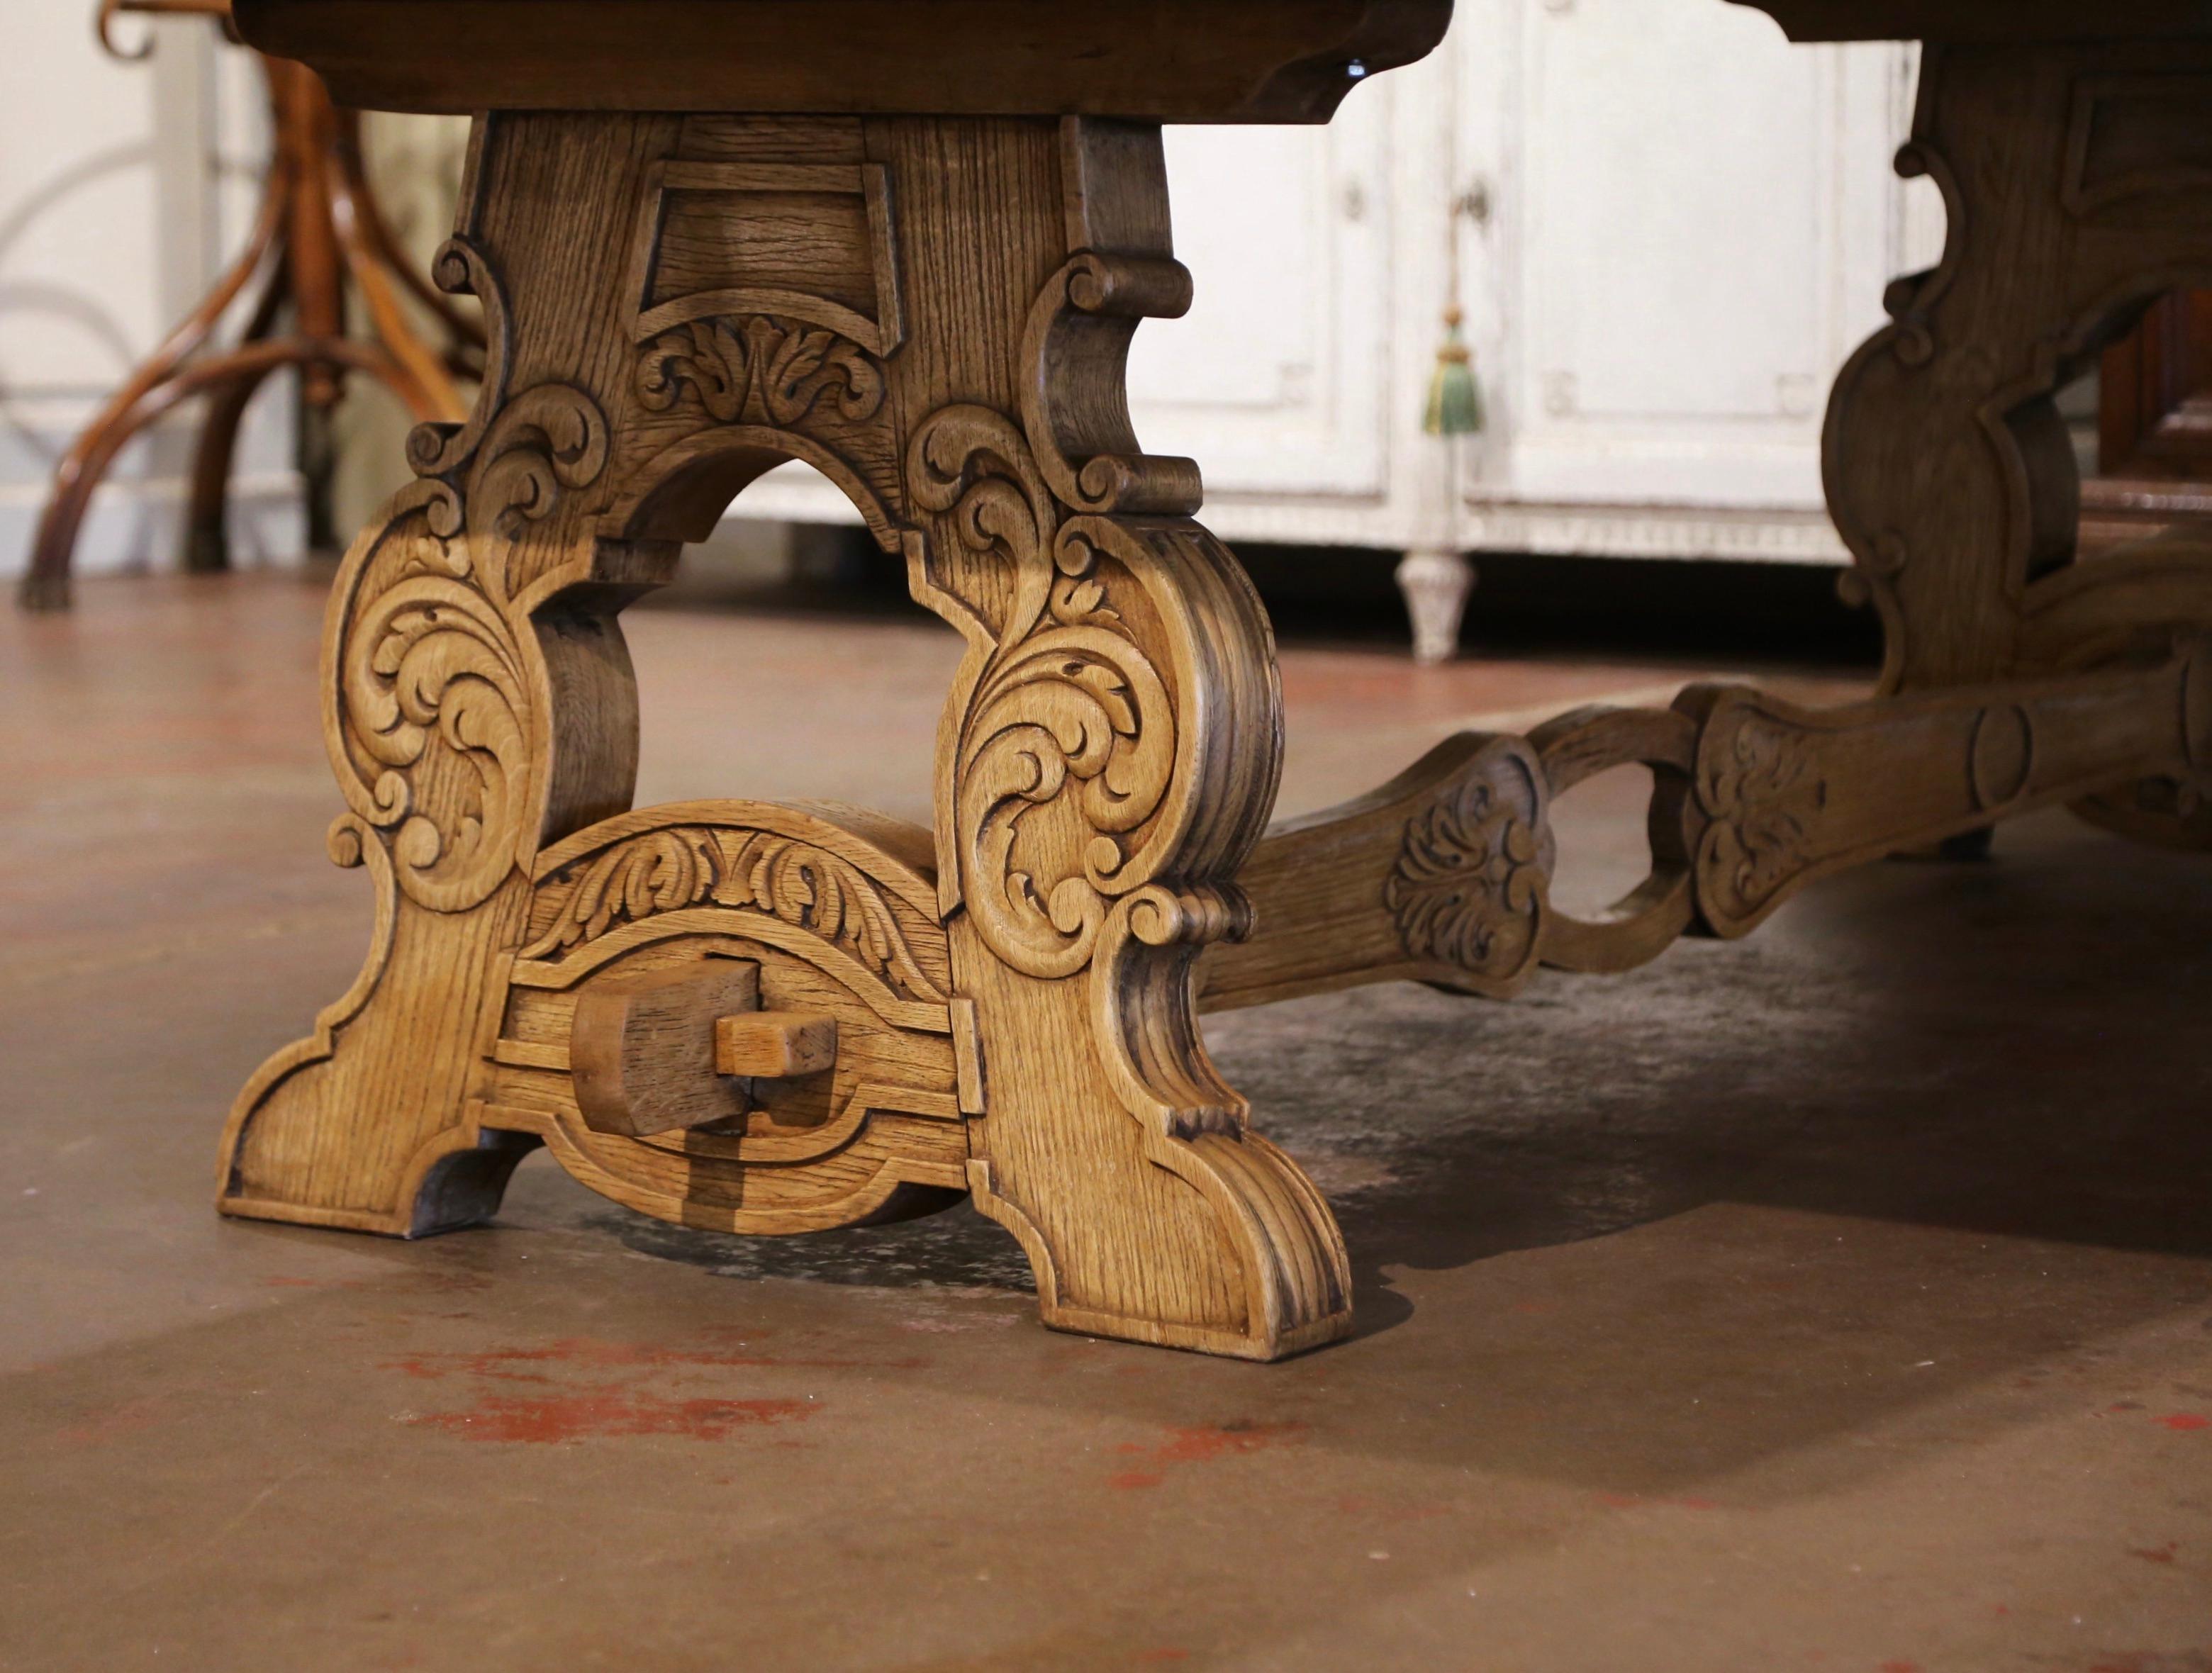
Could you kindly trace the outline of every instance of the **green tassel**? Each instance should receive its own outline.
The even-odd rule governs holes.
[[[1438,352],[1437,363],[1430,385],[1423,428],[1427,433],[1443,436],[1479,434],[1485,424],[1480,390],[1472,371],[1472,354],[1461,337],[1462,311],[1455,306],[1446,311],[1447,339]]]

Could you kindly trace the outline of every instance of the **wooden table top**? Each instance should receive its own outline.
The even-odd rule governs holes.
[[[2212,37],[2212,0],[1735,0],[1773,15],[1793,40],[1916,39],[1986,42],[2141,38]]]
[[[745,112],[1095,115],[1180,122],[1324,122],[1360,79],[1423,57],[1443,35],[1452,0],[234,0],[236,27],[252,45],[311,64],[342,103],[366,108],[459,112],[486,109],[614,109]]]

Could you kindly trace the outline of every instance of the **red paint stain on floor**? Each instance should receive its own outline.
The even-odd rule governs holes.
[[[828,1362],[761,1354],[750,1343],[681,1345],[572,1337],[532,1345],[474,1352],[424,1353],[386,1361],[386,1368],[424,1383],[458,1379],[477,1397],[475,1403],[439,1412],[400,1414],[403,1423],[470,1440],[511,1443],[554,1443],[647,1435],[674,1435],[718,1442],[742,1432],[788,1426],[811,1415],[817,1408],[803,1399],[757,1396],[738,1372],[769,1367],[817,1367]],[[806,1445],[799,1441],[771,1440],[770,1445]],[[866,1364],[927,1364],[918,1361]]]
[[[1109,1478],[1108,1486],[1125,1490],[1147,1488],[1161,1484],[1170,1469],[1210,1463],[1227,1457],[1248,1455],[1279,1446],[1297,1444],[1304,1438],[1306,1425],[1294,1422],[1264,1424],[1241,1420],[1222,1424],[1169,1428],[1165,1440],[1156,1444],[1125,1443],[1118,1450],[1125,1454],[1141,1457],[1152,1467],[1121,1472]]]
[[[1452,1506],[1442,1504],[1406,1504],[1364,1495],[1349,1495],[1338,1499],[1337,1510],[1347,1517],[1368,1518],[1396,1523],[1425,1520],[1449,1514]]]
[[[1263,1424],[1239,1421],[1220,1426],[1199,1426],[1174,1430],[1170,1440],[1155,1450],[1154,1455],[1165,1464],[1205,1463],[1224,1456],[1241,1456],[1263,1450],[1303,1436],[1305,1426],[1297,1423]]]
[[[2162,1546],[2152,1548],[2127,1548],[2129,1555],[2146,1561],[2163,1565],[2171,1565],[2175,1561],[2178,1546],[2176,1542],[2168,1542]]]
[[[100,1446],[145,1429],[158,1421],[164,1414],[166,1403],[161,1396],[149,1395],[131,1399],[55,1432],[55,1439],[66,1446]]]
[[[429,1353],[386,1361],[386,1367],[421,1380],[437,1380],[455,1375],[543,1383],[553,1380],[550,1372],[561,1369],[653,1370],[679,1367],[842,1369],[920,1369],[929,1362],[917,1357],[893,1360],[814,1359],[763,1354],[744,1347],[674,1346],[578,1337],[561,1339],[533,1347],[504,1349],[477,1353]]]
[[[1695,1495],[1659,1497],[1601,1491],[1593,1495],[1596,1503],[1609,1508],[1626,1510],[1650,1507],[1669,1507],[1708,1512],[1723,1508],[1718,1502],[1705,1497]]]
[[[2187,1432],[2212,1428],[2212,1417],[2193,1413],[2175,1413],[2160,1416],[2154,1421],[2172,1430]]]
[[[1890,1660],[1881,1664],[1880,1673],[1923,1673],[1921,1665],[1916,1662],[1909,1660]]]
[[[441,1271],[422,1270],[410,1273],[406,1280],[410,1287],[437,1293],[467,1292],[487,1290],[494,1288],[495,1281],[489,1275],[473,1271]]]
[[[405,1421],[476,1440],[544,1444],[604,1437],[673,1434],[717,1441],[738,1430],[802,1421],[817,1409],[805,1401],[785,1398],[765,1399],[667,1398],[634,1390],[618,1389],[532,1399],[489,1397],[471,1409],[408,1417]]]

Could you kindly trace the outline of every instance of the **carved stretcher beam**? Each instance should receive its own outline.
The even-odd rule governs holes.
[[[1204,965],[1204,1004],[1218,1010],[1383,979],[1410,979],[1497,998],[1518,991],[1539,964],[1584,972],[1621,971],[1650,960],[1686,930],[1741,937],[1807,884],[1852,866],[1966,833],[2054,803],[2071,803],[2133,785],[2189,798],[2212,761],[2212,670],[2203,642],[2192,641],[2163,663],[1812,710],[1742,686],[1692,685],[1668,711],[1589,709],[1564,716],[1528,736],[1459,734],[1370,796],[1270,832],[1240,877],[1254,905],[1254,931],[1241,943],[1216,948]],[[1551,904],[1557,854],[1549,812],[1555,800],[1595,773],[1638,763],[1653,771],[1650,874],[1600,920],[1575,918]]]

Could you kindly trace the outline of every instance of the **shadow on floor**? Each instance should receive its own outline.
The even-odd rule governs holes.
[[[1994,864],[1881,866],[1816,890],[1744,943],[1683,943],[1655,967],[1617,979],[1549,976],[1504,1007],[1397,985],[1212,1019],[1208,1040],[1231,1082],[1252,1098],[1260,1124],[1308,1167],[1334,1204],[1353,1257],[1364,1332],[1387,1329],[1407,1313],[1384,1276],[1391,1268],[1451,1269],[1501,1253],[1603,1235],[1724,1201],[2189,1256],[2212,1253],[2212,1122],[2204,1118],[2212,1068],[2198,1046],[2212,987],[2212,874],[2188,858],[2144,852],[2053,815],[2008,833]],[[576,1192],[555,1216],[612,1234],[630,1248],[732,1276],[874,1285],[1031,1288],[1011,1239],[967,1209],[903,1225],[786,1240],[740,1239],[670,1227]]]

